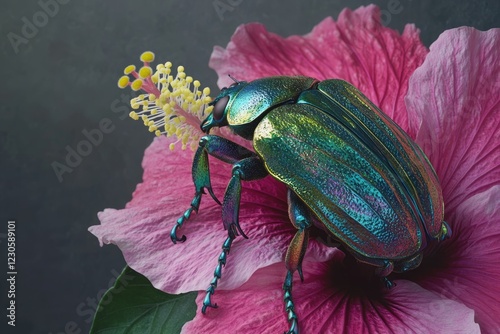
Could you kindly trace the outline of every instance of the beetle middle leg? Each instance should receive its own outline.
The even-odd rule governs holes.
[[[225,266],[232,242],[239,234],[246,238],[239,224],[239,212],[241,193],[241,180],[249,181],[264,178],[268,173],[263,163],[257,154],[239,145],[224,138],[213,135],[208,135],[201,138],[199,147],[195,155],[193,166],[193,177],[196,188],[195,201],[199,193],[201,199],[201,192],[205,186],[211,193],[210,178],[208,166],[208,154],[222,161],[233,164],[231,179],[226,189],[222,206],[222,220],[224,227],[228,232],[228,236],[224,242],[222,247],[222,251],[218,259],[218,263],[214,272],[214,276],[208,288],[202,307],[202,313],[206,312],[207,307],[218,307],[211,302],[211,297],[214,293],[221,275],[222,267]],[[175,228],[181,224],[176,224]]]
[[[214,272],[214,277],[206,291],[206,295],[203,302],[202,313],[206,312],[207,307],[217,308],[217,304],[212,304],[211,297],[214,293],[217,286],[218,281],[221,277],[222,266],[226,265],[227,254],[229,253],[232,242],[236,236],[241,235],[247,239],[239,224],[239,212],[241,193],[241,180],[253,180],[262,178],[267,175],[267,171],[259,158],[255,155],[241,160],[233,164],[232,177],[226,189],[222,206],[222,218],[224,227],[228,232],[228,236],[222,247],[222,251],[219,257],[217,266]],[[230,142],[231,144],[236,145]]]
[[[303,282],[302,262],[308,245],[309,232],[308,228],[312,225],[309,209],[307,207],[294,192],[289,189],[288,192],[288,210],[290,219],[293,225],[298,229],[288,248],[285,261],[287,270],[287,274],[283,285],[285,309],[286,310],[290,327],[286,334],[299,334],[297,316],[292,298],[292,291],[293,275],[295,271],[298,271],[300,277]]]

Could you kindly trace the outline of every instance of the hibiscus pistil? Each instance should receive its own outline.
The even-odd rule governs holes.
[[[157,136],[165,135],[169,137],[174,136],[182,143],[182,149],[186,149],[188,143],[192,151],[196,148],[200,137],[203,133],[200,128],[201,121],[210,113],[213,107],[208,105],[213,99],[209,96],[211,90],[207,87],[200,89],[201,85],[199,81],[185,74],[183,66],[178,66],[176,75],[172,75],[172,62],[156,65],[156,72],[151,68],[150,63],[154,61],[154,53],[147,51],[140,56],[143,66],[137,71],[134,65],[127,66],[124,70],[124,75],[118,81],[118,86],[123,89],[130,86],[133,91],[143,90],[143,94],[131,99],[131,106],[135,111],[131,111],[129,115],[132,119],[137,120],[141,119],[146,127]],[[176,143],[170,143],[170,150],[174,149]],[[131,82],[131,77],[135,79]]]

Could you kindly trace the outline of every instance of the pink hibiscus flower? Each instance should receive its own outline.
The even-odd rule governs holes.
[[[226,49],[216,47],[209,64],[219,73],[219,87],[230,85],[229,73],[238,79],[247,81],[264,76],[301,74],[319,79],[340,78],[351,82],[392,118],[421,145],[435,168],[442,185],[445,204],[445,219],[453,229],[453,237],[439,245],[416,270],[394,277],[398,286],[385,292],[371,278],[370,271],[336,249],[311,239],[305,258],[303,283],[296,277],[293,293],[300,326],[306,333],[382,333],[387,332],[410,333],[474,333],[479,332],[496,333],[500,328],[500,270],[497,266],[500,255],[500,139],[499,28],[484,33],[467,27],[444,32],[428,51],[420,42],[416,28],[408,24],[402,35],[382,26],[378,9],[371,6],[354,11],[344,10],[336,22],[327,18],[305,36],[293,36],[285,39],[267,32],[263,26],[256,24],[243,25],[236,32]],[[174,141],[160,136],[145,152],[143,183],[139,184],[130,202],[121,210],[107,209],[99,214],[101,225],[91,227],[90,231],[99,238],[100,243],[114,243],[121,249],[129,266],[146,276],[157,288],[172,294],[201,290],[197,302],[201,305],[227,233],[222,228],[220,207],[205,196],[199,214],[192,217],[181,229],[188,239],[185,243],[172,245],[169,238],[170,229],[192,200],[193,192],[191,172],[192,154],[188,151],[167,151]],[[183,333],[277,333],[288,328],[283,305],[284,254],[296,230],[288,219],[285,187],[270,177],[262,180],[244,183],[241,202],[240,223],[249,239],[235,238],[214,299],[221,306],[202,315],[199,309],[194,319],[183,326]],[[211,158],[210,165],[214,192],[220,199],[231,174],[229,165]]]

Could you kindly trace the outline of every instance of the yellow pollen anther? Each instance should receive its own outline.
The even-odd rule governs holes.
[[[123,89],[124,88],[128,86],[130,81],[129,77],[127,76],[122,76],[118,81],[118,87]]]
[[[144,79],[151,76],[153,72],[151,67],[147,66],[145,66],[141,68],[138,73],[141,78]]]
[[[145,51],[147,52],[143,52],[140,57],[140,60],[144,62],[149,62],[147,63],[154,61],[155,55],[154,57],[154,53],[150,51]]]
[[[131,85],[132,90],[137,91],[140,89],[141,89],[142,85],[143,85],[143,81],[141,79],[137,79],[133,81]]]
[[[133,72],[134,70],[135,72],[136,67],[133,65],[128,65],[124,70],[124,74],[128,75],[129,74]]]
[[[132,119],[136,120],[140,119],[139,118],[136,112],[133,111],[129,113],[129,115]]]

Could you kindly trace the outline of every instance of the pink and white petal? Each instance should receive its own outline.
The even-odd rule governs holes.
[[[459,301],[476,311],[476,319],[484,333],[497,333],[500,328],[500,267],[498,266],[500,258],[500,186],[495,186],[470,198],[458,206],[450,221],[453,225],[453,237],[440,248],[437,257],[432,260],[439,268],[423,268],[422,279],[418,280],[419,284],[428,289],[436,292],[444,297]]]
[[[442,184],[447,212],[451,212],[466,199],[495,185],[500,183],[500,53],[500,29],[494,29],[484,32],[467,27],[463,27],[446,31],[430,46],[430,52],[422,66],[416,70],[410,80],[410,87],[406,99],[406,103],[410,117],[410,133],[423,148],[436,170]]]
[[[162,137],[155,139],[152,145],[146,150],[143,163],[144,171],[143,183],[138,185],[131,202],[122,210],[107,209],[99,213],[100,225],[90,227],[89,231],[98,237],[101,244],[116,244],[121,250],[128,265],[148,278],[156,288],[172,294],[205,289],[212,278],[223,243],[227,235],[223,228],[221,218],[221,208],[208,196],[204,195],[198,216],[195,213],[179,232],[187,236],[187,242],[173,245],[168,234],[177,220],[190,205],[194,192],[191,173],[192,154],[188,151],[169,151],[170,140]],[[243,183],[240,217],[240,225],[250,239],[237,238],[233,243],[226,267],[223,272],[223,278],[220,283],[220,289],[230,289],[240,286],[258,269],[283,260],[288,245],[295,232],[287,217],[286,188],[269,177],[261,181],[247,182]],[[220,199],[230,176],[230,166],[219,161],[211,161],[212,186]],[[313,241],[308,256],[314,261],[323,261],[331,257],[333,250]]]
[[[336,23],[330,16],[322,21],[308,35],[283,38],[267,31],[263,25],[255,23],[242,25],[237,29],[226,48],[215,47],[209,64],[217,73],[219,77],[218,85],[221,87],[230,85],[231,79],[226,75],[230,74],[239,80],[249,81],[260,77],[276,75],[304,75],[319,79],[340,78],[352,83],[403,128],[407,129],[407,114],[403,99],[407,92],[409,78],[416,68],[421,65],[428,51],[420,41],[418,30],[412,25],[406,25],[402,36],[396,31],[383,26],[380,19],[380,10],[374,4],[367,7],[361,7],[353,11],[346,9],[341,12]]]
[[[364,295],[355,297],[336,286],[330,276],[337,274],[331,263],[304,263],[305,280],[302,284],[297,279],[294,283],[293,296],[301,330],[306,333],[468,333],[479,333],[479,327],[474,321],[474,311],[455,301],[441,297],[420,287],[416,284],[405,280],[398,281],[396,287],[380,298],[371,298]],[[288,328],[283,302],[283,292],[281,287],[285,273],[284,264],[276,264],[258,270],[247,283],[233,291],[218,291],[214,297],[219,306],[217,309],[209,309],[205,316],[198,310],[194,319],[183,326],[182,333],[281,333]],[[200,292],[196,302],[201,305],[205,292]]]

